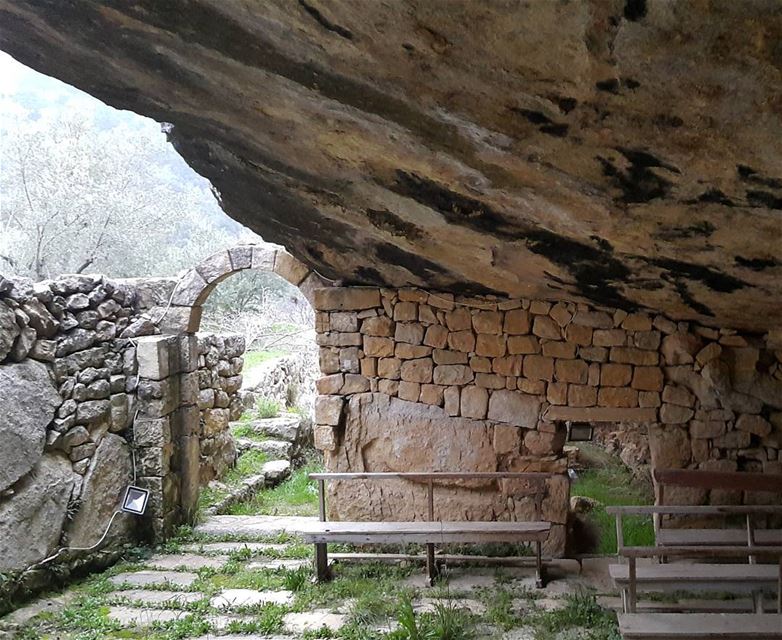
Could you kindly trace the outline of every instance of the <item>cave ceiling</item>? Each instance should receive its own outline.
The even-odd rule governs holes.
[[[531,0],[240,0],[43,1],[0,0],[0,48],[30,67],[82,89],[109,104],[171,124],[169,138],[186,161],[212,183],[227,214],[291,252],[326,277],[346,283],[426,287],[466,294],[490,294],[584,301],[622,308],[659,310],[676,319],[695,319],[710,325],[761,331],[782,325],[782,8],[778,2],[679,0]]]

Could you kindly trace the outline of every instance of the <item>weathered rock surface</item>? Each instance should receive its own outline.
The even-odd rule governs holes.
[[[83,0],[67,3],[25,3],[1,0],[0,47],[28,65],[92,93],[104,101],[174,124],[170,137],[187,161],[217,187],[227,212],[327,276],[353,282],[506,293],[514,296],[587,298],[622,308],[638,304],[724,326],[763,329],[780,324],[782,175],[779,53],[774,45],[782,28],[782,15],[768,11],[766,3],[604,2],[502,4],[489,6],[469,0],[381,4],[342,0],[274,1],[257,4],[183,0],[102,5]]]
[[[24,568],[45,558],[57,548],[65,518],[75,476],[72,472],[70,462],[65,456],[48,454],[38,461],[31,474],[16,487],[13,496],[0,501],[0,571],[11,571]]]
[[[40,459],[44,449],[46,430],[62,400],[50,378],[49,373],[45,365],[30,360],[17,364],[8,364],[0,367],[0,449],[0,491],[6,489],[32,469]]]
[[[132,478],[132,461],[129,447],[124,439],[114,434],[105,434],[101,440],[91,461],[90,467],[85,476],[80,508],[66,530],[69,545],[80,547],[90,546],[99,540],[112,514],[120,505],[125,490]],[[115,521],[109,534],[110,540],[128,532],[131,525],[131,516],[120,514]]]

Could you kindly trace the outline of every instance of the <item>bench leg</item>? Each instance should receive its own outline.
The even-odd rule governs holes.
[[[545,568],[542,561],[542,544],[539,540],[536,543],[536,588],[544,588],[546,581],[545,572]]]
[[[315,578],[317,582],[325,582],[330,580],[330,571],[328,565],[327,544],[323,543],[317,543],[314,545],[315,549],[314,561],[315,567]]]
[[[439,571],[435,559],[435,545],[427,542],[426,549],[427,580],[429,586],[434,586],[439,575]]]

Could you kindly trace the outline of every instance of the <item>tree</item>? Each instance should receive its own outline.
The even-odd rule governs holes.
[[[24,119],[2,132],[0,187],[0,269],[39,280],[64,273],[103,272],[113,276],[167,275],[190,266],[213,251],[235,243],[241,233],[239,225],[220,225],[220,218],[226,219],[206,185],[177,173],[169,158],[174,153],[161,133],[148,126],[122,124],[105,129],[81,114],[54,118]]]

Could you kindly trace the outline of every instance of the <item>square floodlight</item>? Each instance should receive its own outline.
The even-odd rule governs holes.
[[[592,424],[583,422],[577,422],[573,423],[568,423],[568,436],[567,440],[571,442],[587,442],[593,440],[594,430]]]
[[[123,500],[121,509],[123,512],[130,513],[137,515],[143,515],[146,509],[150,492],[145,489],[133,486],[128,486]]]

